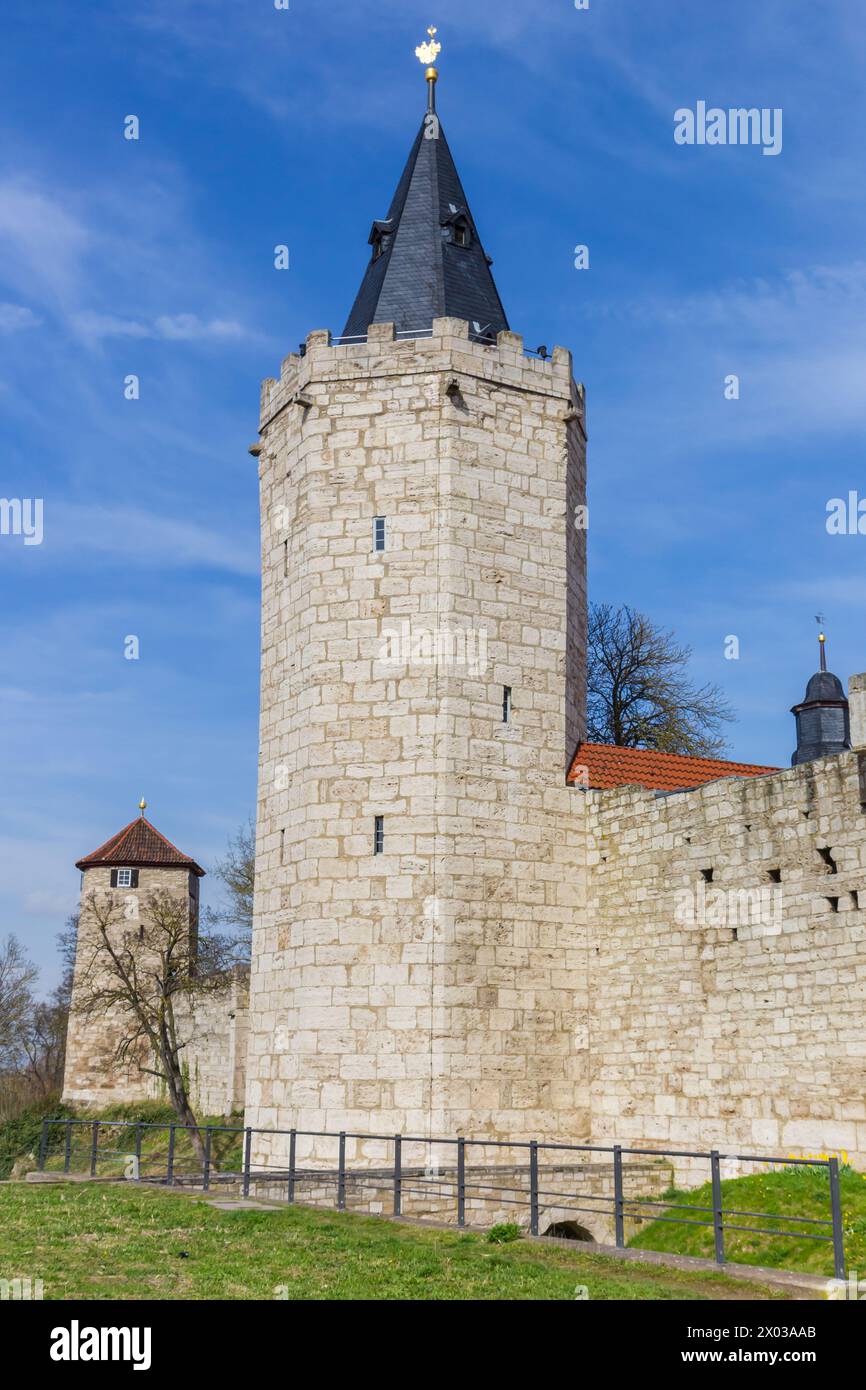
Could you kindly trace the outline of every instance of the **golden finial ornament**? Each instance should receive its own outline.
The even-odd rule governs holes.
[[[144,816],[144,812],[147,806],[146,800],[142,797],[139,803],[139,809],[142,817]]]
[[[436,67],[432,65],[440,52],[442,46],[436,39],[437,29],[432,26],[427,29],[429,41],[418,46],[415,50],[416,57],[426,66],[425,77],[428,84],[428,113],[435,113],[435,86],[438,79],[438,72]]]
[[[415,53],[420,62],[428,66],[433,64],[441,51],[441,44],[436,41],[435,37],[438,31],[435,27],[428,27],[429,42],[423,43],[415,49]],[[431,75],[428,70],[428,80]]]

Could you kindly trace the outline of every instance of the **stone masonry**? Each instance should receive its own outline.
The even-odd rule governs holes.
[[[102,1012],[95,1016],[81,1011],[79,1002],[86,991],[84,975],[91,959],[94,928],[90,904],[91,894],[104,902],[113,900],[125,915],[117,930],[127,930],[141,923],[149,893],[167,892],[188,904],[192,926],[197,922],[198,898],[194,877],[186,868],[140,867],[136,889],[111,887],[111,868],[97,865],[83,871],[76,966],[67,1039],[63,1100],[67,1103],[101,1108],[115,1103],[164,1098],[164,1087],[131,1059],[123,1064],[114,1056],[125,1029],[124,1019]],[[229,990],[193,1001],[182,995],[175,1004],[179,1035],[190,1040],[183,1053],[194,1107],[202,1114],[223,1115],[242,1108],[245,1065],[248,986],[247,971],[235,972]],[[139,1057],[148,1066],[146,1050]]]
[[[589,1125],[586,1061],[587,991],[580,922],[584,828],[579,794],[565,785],[566,770],[582,722],[585,627],[584,531],[572,523],[585,489],[584,398],[562,348],[548,362],[527,358],[520,336],[503,331],[494,346],[470,341],[466,321],[438,319],[430,337],[396,341],[390,324],[372,324],[367,342],[333,347],[326,331],[309,335],[305,355],[286,359],[280,380],[263,383],[260,460],[263,580],[261,733],[256,888],[246,1120],[251,1126],[449,1133],[464,1129],[517,1138],[585,1132]],[[372,548],[375,517],[385,519],[385,551]],[[381,817],[382,854],[373,853],[377,817]],[[510,720],[502,718],[506,686],[511,692]],[[264,1139],[258,1162],[275,1155]]]
[[[866,751],[854,751],[761,778],[725,779],[685,794],[663,795],[635,788],[586,793],[588,904],[585,925],[592,1002],[589,1041],[594,1142],[631,1141],[673,1147],[721,1147],[740,1152],[809,1155],[834,1152],[866,1167]]]

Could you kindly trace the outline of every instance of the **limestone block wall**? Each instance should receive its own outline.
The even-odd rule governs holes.
[[[182,1054],[189,1078],[190,1092],[197,1118],[202,1115],[228,1115],[242,1110],[244,1103],[246,1049],[248,1025],[249,971],[239,968],[233,974],[230,987],[224,992],[185,996],[179,1000],[176,1012],[179,1029],[190,1041]]]
[[[141,922],[149,893],[168,891],[189,902],[189,872],[183,869],[140,868],[138,889],[110,888],[110,868],[97,867],[86,870],[83,876],[76,965],[67,1038],[63,1098],[64,1102],[101,1108],[112,1103],[164,1098],[164,1086],[132,1061],[118,1063],[115,1050],[127,1027],[123,1018],[104,1010],[95,1015],[84,1014],[79,1005],[88,992],[85,978],[92,956],[95,929],[88,900],[93,892],[101,899],[113,899],[124,916],[118,929],[129,930]],[[203,1114],[224,1114],[243,1107],[248,1001],[248,971],[235,971],[228,991],[195,999],[178,998],[176,1009],[179,1035],[190,1040],[184,1051],[194,1109]],[[148,1065],[148,1049],[141,1049],[140,1060]]]
[[[594,1141],[646,1141],[669,1147],[720,1147],[729,1152],[796,1154],[846,1153],[857,1167],[866,1163],[866,755],[853,752],[763,778],[725,780],[689,793],[664,796],[633,788],[586,793],[590,887],[586,924],[592,1007],[588,1034]]]
[[[144,1100],[152,1095],[152,1082],[132,1060],[125,1063],[116,1061],[116,1048],[126,1029],[123,1020],[107,1011],[88,1015],[81,1010],[81,1001],[89,991],[85,978],[91,967],[96,932],[89,901],[94,894],[101,902],[112,902],[123,916],[118,925],[118,931],[128,931],[141,923],[143,906],[149,894],[168,891],[183,901],[189,899],[189,873],[186,869],[140,868],[138,888],[111,888],[111,868],[93,866],[82,874],[77,950],[66,1049],[63,1097],[64,1102],[103,1106],[114,1102]]]
[[[849,682],[848,694],[850,713],[850,731],[852,748],[866,748],[866,673],[861,673],[852,677]]]
[[[280,379],[263,383],[260,466],[263,559],[262,680],[256,895],[246,1116],[252,1126],[447,1133],[461,1129],[520,1137],[581,1133],[588,1128],[585,1056],[573,1043],[586,1027],[585,943],[579,925],[584,804],[564,779],[583,705],[584,533],[573,525],[573,506],[584,494],[583,394],[572,379],[570,354],[558,348],[547,362],[525,358],[520,337],[509,333],[487,348],[469,341],[466,322],[436,320],[431,338],[394,342],[392,325],[373,325],[366,343],[333,347],[326,332],[309,335],[306,355],[287,358]],[[385,517],[386,550],[373,550],[374,517]],[[383,853],[373,854],[376,817],[381,817]],[[511,720],[503,722],[504,688],[511,689]]]

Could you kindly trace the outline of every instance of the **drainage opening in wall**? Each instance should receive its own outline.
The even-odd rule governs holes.
[[[546,1236],[588,1243],[594,1243],[594,1238],[590,1232],[575,1222],[564,1221],[553,1223],[542,1233]]]

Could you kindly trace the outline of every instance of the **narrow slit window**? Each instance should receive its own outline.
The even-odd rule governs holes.
[[[379,516],[374,518],[373,527],[373,547],[375,552],[383,552],[385,549],[385,517]]]
[[[289,565],[289,543],[287,538],[283,544],[283,571],[284,577],[288,577]]]
[[[284,865],[285,859],[285,829],[281,829],[280,834],[280,863]]]
[[[381,855],[384,851],[384,820],[383,816],[376,816],[374,819],[374,855]]]
[[[512,710],[512,688],[508,686],[503,686],[502,713],[502,722],[505,724],[510,723]]]

